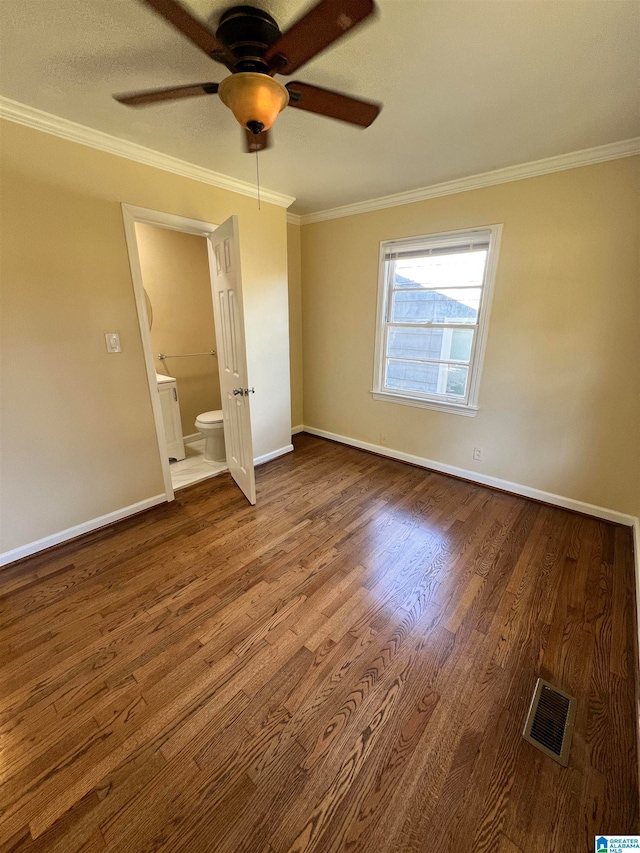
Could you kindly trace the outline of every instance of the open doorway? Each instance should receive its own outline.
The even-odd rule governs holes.
[[[216,475],[227,469],[223,430],[222,406],[217,361],[217,348],[210,279],[207,240],[202,236],[164,228],[152,224],[136,222],[135,229],[149,324],[149,329],[162,411],[172,483],[174,490]],[[207,431],[214,440],[209,442],[210,452],[205,452]]]
[[[251,504],[256,503],[249,396],[253,390],[248,385],[237,217],[232,217],[221,226],[122,204],[135,297],[167,499],[172,501],[175,490],[228,470]]]

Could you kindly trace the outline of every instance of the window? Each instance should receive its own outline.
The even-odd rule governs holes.
[[[492,227],[402,240],[387,241],[381,244],[376,353],[373,398],[441,410],[473,416],[477,410],[479,383],[501,227]]]

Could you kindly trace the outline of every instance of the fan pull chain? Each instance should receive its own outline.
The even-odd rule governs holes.
[[[259,163],[258,150],[256,150],[256,178],[257,182],[258,202],[258,208],[260,211],[261,207],[260,184],[259,171]]]

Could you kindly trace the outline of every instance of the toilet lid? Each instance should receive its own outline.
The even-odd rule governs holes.
[[[198,415],[196,420],[204,424],[210,424],[221,423],[223,420],[223,410],[213,410]]]

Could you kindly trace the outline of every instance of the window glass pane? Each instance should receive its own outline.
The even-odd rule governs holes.
[[[481,288],[468,288],[433,290],[418,289],[394,291],[392,301],[391,322],[418,322],[476,324],[480,302]]]
[[[447,366],[447,387],[446,394],[464,397],[466,393],[466,388],[468,377],[468,367]]]
[[[395,260],[394,288],[416,288],[421,286],[436,288],[465,287],[477,287],[482,286],[487,255],[487,250],[447,254],[443,254]]]
[[[451,396],[465,397],[468,378],[468,367],[437,364],[420,363],[387,358],[385,387],[394,390],[417,392],[427,394],[439,394]]]
[[[387,356],[391,357],[404,358],[469,361],[474,332],[472,329],[453,329],[392,327],[388,331]]]
[[[474,333],[473,330],[453,329],[452,334],[451,350],[449,357],[452,360],[469,361],[471,357],[471,351]]]

